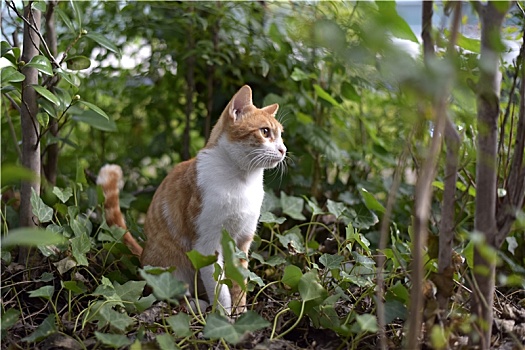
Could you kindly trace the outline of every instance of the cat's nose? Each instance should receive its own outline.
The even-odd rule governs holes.
[[[285,155],[287,150],[285,146],[283,145],[282,145],[278,147],[278,150],[281,154],[283,156]]]

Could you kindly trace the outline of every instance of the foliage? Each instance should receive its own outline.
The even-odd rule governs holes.
[[[257,2],[59,2],[55,16],[59,57],[51,57],[45,49],[29,62],[20,62],[20,48],[9,40],[2,41],[1,52],[5,65],[2,69],[2,201],[2,339],[27,346],[57,337],[83,347],[140,348],[140,344],[155,343],[160,349],[223,346],[286,340],[300,347],[312,346],[316,329],[325,332],[325,348],[375,348],[378,329],[376,298],[377,250],[389,192],[398,172],[402,180],[389,224],[389,245],[384,251],[385,316],[392,348],[401,347],[409,300],[414,184],[432,135],[431,99],[449,73],[454,79],[449,112],[462,136],[457,194],[453,282],[450,307],[445,320],[437,318],[435,289],[443,284],[437,271],[437,239],[444,182],[442,159],[434,187],[425,264],[425,342],[435,349],[465,338],[475,322],[464,305],[469,301],[474,248],[498,262],[498,288],[503,302],[508,309],[524,311],[518,303],[525,289],[524,210],[517,210],[517,219],[501,250],[491,249],[474,230],[475,188],[476,96],[471,84],[479,77],[479,39],[459,36],[457,60],[424,65],[420,55],[411,55],[394,43],[401,38],[418,44],[418,39],[390,2],[261,3]],[[106,225],[101,209],[102,197],[91,176],[107,161],[122,165],[127,182],[121,200],[132,235],[143,239],[141,223],[153,191],[173,165],[184,159],[186,145],[193,156],[205,144],[209,123],[213,124],[231,95],[245,82],[252,87],[256,106],[278,103],[291,159],[286,174],[268,173],[259,231],[251,250],[249,270],[240,269],[236,263],[239,253],[224,234],[225,268],[218,273],[226,284],[248,278],[249,311],[233,321],[216,311],[187,308],[186,286],[174,278],[170,269],[142,266],[121,241],[123,230]],[[20,182],[32,177],[20,170],[19,140],[22,66],[31,66],[39,71],[38,99],[41,147],[60,146],[57,184],[43,183],[42,194],[33,193],[31,203],[39,230],[18,228],[16,195]],[[519,61],[502,64],[499,182],[504,189],[518,116]],[[43,258],[41,266],[28,270],[17,258],[16,245],[32,245]],[[190,252],[189,257],[197,268],[216,263],[215,259]],[[447,46],[450,32],[433,30],[438,51]],[[23,21],[9,10],[9,30],[18,31]],[[503,34],[515,41],[524,38],[513,24]],[[45,12],[50,4],[40,0],[31,6]],[[193,66],[194,91],[186,72]],[[52,132],[50,120],[58,122],[58,133]],[[518,11],[515,20],[522,26],[524,19]],[[187,110],[189,97],[194,109]]]

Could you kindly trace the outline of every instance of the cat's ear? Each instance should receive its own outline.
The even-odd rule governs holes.
[[[252,106],[252,93],[251,89],[248,85],[244,85],[234,96],[230,104],[230,109],[229,114],[235,121],[239,119],[244,109],[248,106]]]
[[[279,105],[277,104],[273,104],[262,108],[261,110],[275,117],[276,114],[279,108]]]

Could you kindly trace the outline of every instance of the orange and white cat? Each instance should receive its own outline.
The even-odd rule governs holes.
[[[252,91],[246,84],[234,95],[217,122],[205,147],[194,158],[177,165],[163,181],[154,196],[148,211],[144,229],[147,239],[143,250],[128,232],[123,239],[133,253],[140,256],[142,265],[163,266],[175,266],[174,276],[189,285],[189,291],[193,294],[195,271],[186,253],[194,249],[204,255],[217,255],[219,266],[224,266],[221,245],[222,229],[227,230],[239,249],[247,254],[256,230],[264,195],[263,184],[264,169],[274,168],[286,158],[286,148],[282,139],[282,126],[275,117],[279,105],[275,104],[259,109],[252,104]],[[198,290],[199,295],[205,295],[210,303],[217,299],[222,308],[230,313],[241,312],[245,310],[246,296],[238,285],[234,285],[231,289],[215,280],[213,274],[215,268],[211,265],[201,269]],[[100,171],[97,183],[102,186],[106,197],[105,208],[108,225],[116,224],[125,228],[125,224],[118,206],[118,189],[122,179],[122,172],[118,166],[106,165]],[[241,260],[242,266],[247,267],[247,261]]]

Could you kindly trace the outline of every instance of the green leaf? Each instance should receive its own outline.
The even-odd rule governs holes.
[[[140,313],[151,307],[152,304],[157,301],[157,300],[153,294],[141,298],[137,301],[133,303],[133,305],[138,313]]]
[[[25,79],[25,76],[21,73],[11,66],[7,66],[0,71],[1,73],[1,80],[2,86],[3,86],[8,83],[21,82]]]
[[[287,248],[289,253],[294,255],[297,254],[303,254],[306,252],[306,248],[304,244],[304,239],[298,227],[296,226],[290,230],[284,235],[276,234],[279,240],[283,247]]]
[[[82,14],[80,10],[79,3],[78,5],[77,1],[71,0],[70,1],[69,3],[72,5],[74,12],[76,21],[79,29],[82,28]]]
[[[241,336],[230,322],[229,320],[222,316],[216,313],[213,313],[208,315],[206,319],[206,324],[203,330],[204,337],[211,339],[223,339],[232,344],[236,343],[240,340]]]
[[[338,107],[339,105],[339,103],[327,92],[319,85],[317,84],[313,84],[314,89],[319,97],[330,103],[334,106]]]
[[[87,234],[83,234],[72,239],[71,240],[72,254],[76,261],[78,265],[83,266],[88,266],[88,261],[85,254],[89,252],[91,248],[91,240]]]
[[[36,84],[33,84],[32,86],[38,94],[47,100],[58,106],[60,106],[60,100],[51,92],[44,87],[41,86]]]
[[[375,197],[364,188],[361,188],[360,191],[363,198],[365,204],[368,209],[382,213],[384,213],[385,209],[382,204],[377,201]]]
[[[405,305],[401,302],[397,300],[387,300],[385,303],[385,324],[389,324],[396,319],[406,320],[407,312]]]
[[[205,256],[203,255],[199,252],[195,250],[191,250],[191,251],[186,253],[186,254],[192,263],[193,267],[197,270],[199,270],[204,267],[207,266],[214,264],[217,260],[217,256],[215,255]]]
[[[55,7],[55,11],[58,15],[60,18],[72,33],[76,33],[76,31],[73,25],[73,24],[66,13],[60,8],[59,7]]]
[[[120,297],[123,301],[133,302],[137,301],[142,295],[146,282],[144,281],[129,281],[122,285],[115,281],[113,284],[115,291]]]
[[[1,57],[4,57],[6,53],[7,53],[13,49],[11,45],[6,41],[1,41],[0,44]]]
[[[8,234],[1,239],[2,248],[7,248],[13,246],[26,246],[35,247],[41,245],[47,245],[60,244],[65,242],[65,238],[61,235],[46,230],[34,228],[19,228],[10,230]]]
[[[357,324],[359,327],[360,332],[366,332],[375,333],[378,331],[378,327],[377,323],[376,316],[375,316],[371,314],[364,314],[360,315],[356,315],[356,320]]]
[[[325,253],[319,258],[319,262],[328,269],[340,269],[341,265],[341,263],[344,261],[344,257],[340,255],[330,254]]]
[[[241,315],[239,319],[235,322],[234,327],[238,333],[243,334],[247,332],[254,332],[258,330],[263,329],[269,326],[271,324],[257,313],[250,310],[245,313]]]
[[[167,333],[163,334],[161,334],[156,336],[155,338],[161,350],[176,350],[181,348],[175,343],[173,336]]]
[[[300,197],[289,196],[285,193],[281,191],[281,206],[284,214],[285,214],[296,220],[306,220],[302,212],[304,205],[304,199]]]
[[[125,335],[121,334],[113,334],[103,333],[96,331],[95,330],[95,335],[97,339],[98,340],[105,345],[115,348],[119,348],[128,346],[132,344],[132,340],[128,339],[129,338]]]
[[[316,199],[314,198],[310,199],[306,197],[304,197],[308,205],[311,209],[312,213],[312,215],[321,215],[326,213],[319,207],[319,206]]]
[[[66,60],[67,68],[71,70],[76,70],[74,71],[83,70],[88,68],[91,66],[91,62],[89,58],[84,56],[72,56]]]
[[[399,16],[396,10],[396,1],[375,1],[375,3],[379,9],[380,17],[378,21],[382,24],[396,37],[402,39],[409,40],[416,43],[420,43],[419,42],[416,36],[413,32],[411,28],[403,18]]]
[[[39,288],[30,292],[29,293],[29,297],[39,297],[43,298],[47,300],[50,300],[54,293],[55,288],[51,285],[47,285]]]
[[[2,163],[1,170],[1,186],[3,187],[8,185],[12,185],[16,184],[20,181],[26,181],[30,182],[32,181],[36,181],[40,178],[36,174],[27,168],[22,166],[10,164],[6,164]]]
[[[103,47],[113,52],[119,57],[121,56],[120,50],[118,48],[115,44],[102,35],[97,33],[89,33],[85,36],[93,40]]]
[[[187,290],[188,286],[184,283],[176,279],[173,274],[167,271],[164,272],[159,275],[152,275],[147,272],[147,267],[144,267],[144,269],[139,269],[140,275],[153,290],[153,292],[158,299],[178,303],[178,300],[182,298],[185,294]]]
[[[360,102],[361,101],[361,97],[356,90],[353,85],[345,81],[341,85],[341,94],[345,99],[356,102]]]
[[[240,262],[235,253],[235,244],[229,233],[225,230],[223,230],[221,243],[224,262],[224,268],[225,276],[235,282],[240,286],[241,286],[242,290],[246,290],[246,285],[244,281],[244,276],[242,272],[242,267],[240,266]]]
[[[71,118],[76,121],[85,123],[96,129],[108,132],[117,132],[117,127],[114,121],[106,118],[99,114],[93,111],[85,111],[79,115],[75,115]]]
[[[31,3],[32,8],[36,9],[37,10],[42,12],[46,12],[46,2],[43,0],[38,0]]]
[[[80,86],[81,82],[76,73],[71,73],[60,70],[58,73],[60,76],[70,84],[73,86],[78,87]]]
[[[303,274],[300,268],[294,265],[289,265],[285,267],[283,275],[281,282],[290,287],[293,289],[297,288]]]
[[[272,213],[267,211],[262,213],[259,219],[260,224],[261,223],[280,224],[284,223],[286,220],[286,218],[282,217],[278,217]]]
[[[2,338],[4,338],[5,334],[3,333],[6,331],[10,328],[17,323],[20,317],[20,311],[16,309],[9,309],[4,312],[2,307],[2,313],[1,317],[0,326]]]
[[[375,213],[371,212],[365,205],[360,204],[353,206],[350,212],[350,216],[352,220],[352,223],[355,228],[362,229],[368,229],[373,226],[379,222],[379,220]]]
[[[292,73],[290,76],[291,79],[295,81],[300,81],[309,79],[309,75],[305,72],[300,69],[301,68],[295,67],[294,68]]]
[[[36,69],[40,72],[53,77],[54,73],[50,62],[45,56],[37,55],[32,58],[30,62],[25,65],[25,67],[31,67]]]
[[[60,199],[62,203],[66,203],[72,196],[73,195],[72,190],[71,188],[66,188],[63,190],[55,186],[53,189],[53,193]]]
[[[39,325],[35,331],[28,336],[21,339],[22,342],[34,342],[39,341],[46,338],[57,331],[55,320],[55,314],[53,313],[48,315],[44,321]]]
[[[85,106],[97,114],[103,117],[108,120],[110,119],[108,115],[101,109],[97,106],[89,102],[80,100],[79,99],[78,103]]]
[[[49,123],[49,115],[46,113],[38,113],[37,115],[37,119],[39,123],[43,128],[47,128],[47,127]]]
[[[314,271],[309,271],[302,276],[299,282],[298,286],[299,292],[303,301],[306,301],[318,299],[323,299],[327,297],[327,292],[325,288],[319,283],[319,279],[317,273]]]
[[[61,281],[61,285],[66,289],[76,294],[81,294],[87,292],[87,289],[84,283],[77,281],[71,280],[73,281]]]
[[[462,48],[469,51],[476,53],[480,53],[481,44],[479,39],[470,38],[466,37],[460,33],[458,31],[457,36],[457,45]]]
[[[100,311],[100,316],[103,317],[106,322],[113,327],[123,332],[135,323],[135,318],[129,317],[126,313],[122,313],[112,309],[111,307],[103,307]]]
[[[326,204],[327,206],[328,211],[332,214],[337,218],[340,218],[343,213],[347,209],[344,203],[332,201],[333,200],[328,199]]]
[[[190,329],[191,318],[188,314],[181,313],[169,317],[165,320],[170,326],[174,332],[175,335],[179,337],[186,337],[191,335],[192,333]]]

